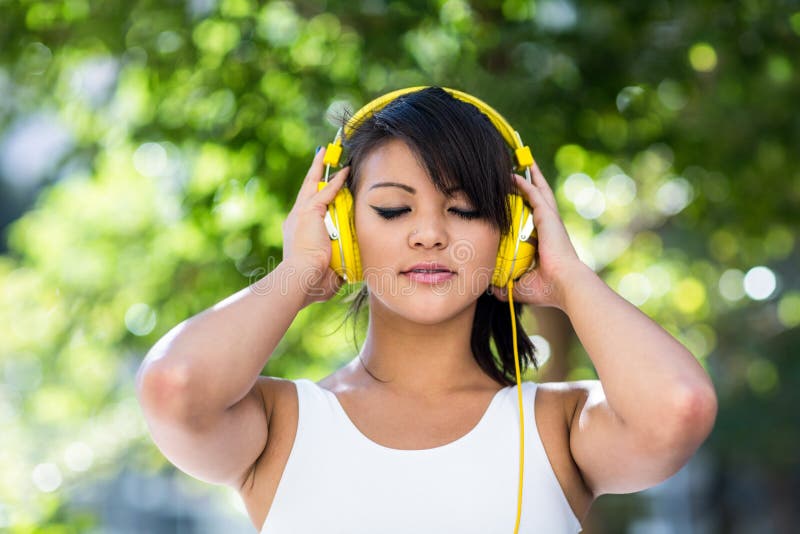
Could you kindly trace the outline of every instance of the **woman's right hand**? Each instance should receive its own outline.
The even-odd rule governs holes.
[[[322,190],[318,190],[318,184],[324,173],[323,161],[326,150],[324,146],[317,152],[301,186],[294,205],[282,224],[283,238],[283,262],[292,265],[295,269],[294,276],[299,276],[302,290],[305,294],[304,305],[328,300],[336,293],[344,282],[330,267],[332,249],[331,242],[324,223],[327,208],[343,184],[349,172],[349,167],[343,168],[333,176]]]

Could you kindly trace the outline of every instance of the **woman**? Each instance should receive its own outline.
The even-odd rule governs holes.
[[[523,304],[558,308],[566,312],[597,370],[599,380],[539,384],[524,381],[524,489],[519,532],[578,532],[593,500],[603,493],[628,493],[651,487],[675,473],[707,437],[716,415],[716,397],[709,376],[680,343],[603,283],[577,256],[559,216],[553,192],[534,164],[533,184],[512,173],[509,154],[499,133],[478,109],[437,87],[400,96],[360,124],[344,142],[351,161],[320,191],[325,150],[318,151],[284,225],[284,260],[265,278],[174,328],[151,349],[137,376],[138,395],[155,443],[175,466],[200,480],[232,486],[241,494],[254,524],[263,532],[388,532],[514,532],[520,438],[507,295],[489,282],[503,228],[509,228],[506,194],[516,191],[532,206],[538,237],[538,262],[514,284],[515,322]],[[331,242],[324,223],[326,209],[343,184],[353,193],[354,219],[365,282],[355,306],[368,303],[369,321],[364,345],[350,363],[318,382],[259,376],[262,368],[301,308],[332,297],[343,283],[331,268]],[[521,366],[536,365],[533,348],[521,328],[517,327]],[[494,360],[489,341],[494,342],[498,355]],[[448,272],[419,272],[434,267]]]

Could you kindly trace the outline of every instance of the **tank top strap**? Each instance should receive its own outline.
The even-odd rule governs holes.
[[[492,422],[497,431],[504,430],[508,430],[509,426],[517,429],[517,435],[518,437],[519,423],[520,419],[519,412],[519,399],[518,386],[516,384],[506,387],[500,392],[498,403],[500,406],[498,412]],[[525,439],[528,440],[528,431],[535,424],[534,417],[534,402],[537,386],[536,382],[528,381],[521,382],[522,399],[523,419],[525,430]]]

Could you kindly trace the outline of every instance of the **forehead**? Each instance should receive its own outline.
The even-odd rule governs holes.
[[[400,192],[413,195],[421,190],[430,191],[436,189],[434,184],[424,165],[418,158],[414,152],[403,140],[393,139],[384,143],[369,153],[364,159],[361,165],[359,189],[365,192],[386,191]],[[446,188],[446,194],[457,194],[463,190],[459,184],[448,184]]]

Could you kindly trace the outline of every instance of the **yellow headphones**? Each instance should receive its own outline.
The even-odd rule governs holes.
[[[513,303],[513,282],[534,266],[535,246],[527,240],[536,234],[531,211],[518,193],[510,193],[507,198],[512,214],[512,223],[508,232],[501,237],[491,284],[500,287],[507,286],[512,328],[520,418],[520,468],[516,522],[514,533],[518,532],[520,519],[524,465],[524,422],[515,317]],[[329,206],[325,218],[326,228],[332,241],[331,268],[348,283],[355,283],[364,279],[354,224],[352,193],[343,185]],[[461,91],[448,88],[442,88],[454,97],[475,106],[488,117],[513,151],[517,171],[524,171],[527,182],[532,183],[531,170],[534,161],[529,147],[523,144],[519,135],[499,113],[479,99]],[[418,86],[393,91],[375,99],[356,112],[344,127],[344,133],[348,138],[360,122],[400,96],[427,88],[427,86]],[[325,170],[324,181],[319,182],[318,191],[328,185],[331,167],[338,167],[342,151],[342,129],[340,128],[333,142],[328,144],[324,158]]]

